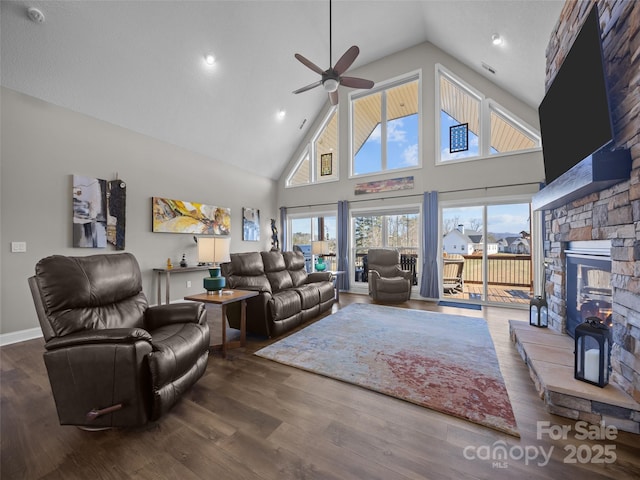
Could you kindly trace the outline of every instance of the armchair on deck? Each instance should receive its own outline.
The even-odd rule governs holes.
[[[369,294],[374,300],[384,302],[403,302],[409,300],[411,292],[412,276],[411,271],[400,269],[400,254],[397,249],[389,248],[383,248],[373,249],[368,250],[368,276]]]
[[[451,294],[464,291],[463,273],[465,260],[463,256],[458,254],[449,254],[443,258],[443,292]]]
[[[59,418],[60,424],[94,428],[138,426],[157,419],[174,405],[183,393],[204,374],[208,363],[209,332],[204,305],[200,303],[183,303],[150,307],[142,290],[141,272],[134,256],[128,253],[117,253],[82,257],[50,256],[37,262],[34,275],[28,280],[45,341],[44,358]]]

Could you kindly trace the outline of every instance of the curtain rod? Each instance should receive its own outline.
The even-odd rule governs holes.
[[[450,190],[438,191],[439,194],[448,193],[455,193],[479,190],[486,190],[490,189],[511,187],[533,185],[539,185],[541,182],[527,182],[523,183],[519,183],[503,185],[471,188]],[[348,200],[348,204],[355,203],[380,200],[407,198],[416,197],[423,197],[422,192],[417,194],[412,194],[383,197],[360,199],[352,200]],[[333,206],[337,204],[337,202],[333,202],[329,203],[324,203],[304,205],[287,206],[286,208],[305,208],[325,206]]]

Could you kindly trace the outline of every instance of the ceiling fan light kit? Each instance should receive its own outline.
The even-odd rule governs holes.
[[[331,105],[337,105],[338,101],[338,88],[341,84],[346,87],[355,88],[369,89],[374,86],[374,82],[369,80],[353,77],[342,76],[354,62],[359,53],[359,48],[354,45],[347,50],[333,67],[331,67],[332,53],[331,6],[331,0],[329,1],[329,43],[330,47],[329,60],[330,67],[326,70],[323,70],[300,54],[296,53],[295,58],[310,69],[321,76],[321,80],[296,90],[292,93],[296,94],[301,93],[321,85],[328,94]]]

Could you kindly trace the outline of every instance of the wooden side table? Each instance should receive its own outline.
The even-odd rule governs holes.
[[[223,290],[218,293],[203,293],[184,297],[185,300],[221,305],[222,309],[222,343],[219,345],[214,345],[210,346],[210,351],[221,349],[223,358],[226,358],[226,352],[227,348],[245,347],[246,343],[246,300],[259,294],[260,293],[255,291],[241,290]],[[239,301],[241,302],[241,318],[240,341],[226,342],[226,328],[227,324],[226,313],[227,305]]]

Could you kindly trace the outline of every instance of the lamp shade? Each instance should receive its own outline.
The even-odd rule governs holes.
[[[200,264],[218,263],[222,263],[230,261],[230,239],[221,237],[200,237],[198,240],[198,260]]]
[[[325,255],[329,253],[329,246],[327,241],[322,240],[320,241],[315,241],[311,242],[312,244],[312,254],[315,255]]]

